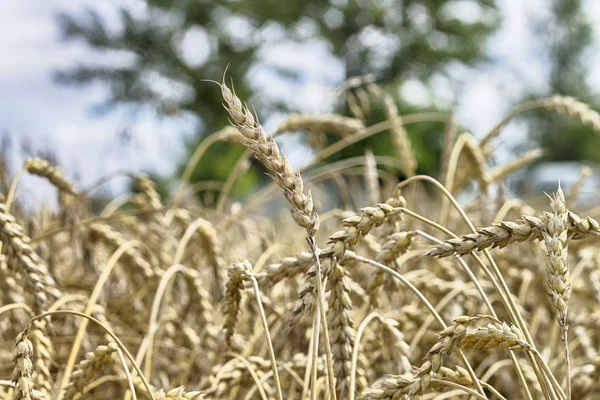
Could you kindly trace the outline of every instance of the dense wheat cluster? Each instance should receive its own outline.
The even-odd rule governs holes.
[[[400,115],[394,102],[373,84],[368,84],[351,108],[356,118],[333,115],[293,115],[273,133],[305,132],[317,156],[300,171],[294,170],[279,146],[230,86],[220,85],[225,109],[233,125],[208,137],[197,150],[172,197],[161,198],[149,177],[131,173],[137,192],[114,199],[98,213],[92,212],[91,193],[76,186],[62,171],[43,159],[29,159],[2,196],[0,207],[0,398],[5,399],[358,399],[591,399],[600,397],[600,336],[600,253],[597,249],[600,226],[592,211],[574,209],[580,184],[558,189],[548,200],[531,204],[502,195],[505,177],[542,156],[536,149],[504,165],[493,165],[494,140],[511,118],[534,107],[567,114],[598,130],[600,115],[575,99],[558,96],[521,105],[481,140],[460,131],[452,116],[436,113]],[[191,171],[215,141],[240,142],[249,148],[213,201],[202,193],[202,182],[190,186]],[[439,180],[415,174],[419,163],[404,125],[432,120],[446,125]],[[59,209],[22,210],[19,205],[20,177],[26,173],[46,178],[59,192]],[[366,149],[364,157],[328,164],[319,161],[371,135],[390,134],[397,158],[376,157]],[[273,181],[240,205],[228,194],[252,155],[266,168]],[[364,120],[375,101],[382,105],[386,119],[371,127]],[[459,205],[454,196],[465,194]]]

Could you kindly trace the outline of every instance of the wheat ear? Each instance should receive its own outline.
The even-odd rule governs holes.
[[[465,144],[465,154],[467,158],[470,171],[467,175],[474,176],[479,183],[481,188],[485,190],[490,183],[491,179],[488,170],[486,157],[484,152],[477,141],[472,136],[468,135]],[[463,184],[457,183],[453,189],[454,190],[459,190]]]
[[[282,189],[287,200],[292,206],[291,211],[292,217],[297,224],[305,229],[307,233],[306,239],[315,261],[315,276],[317,291],[317,302],[321,319],[326,352],[328,371],[328,388],[332,400],[336,400],[333,366],[328,329],[326,321],[320,261],[317,253],[318,249],[315,242],[315,236],[319,227],[319,216],[313,209],[313,199],[310,191],[304,193],[303,182],[301,176],[298,172],[294,173],[288,159],[279,153],[279,149],[272,136],[267,139],[264,130],[247,107],[243,107],[240,99],[223,83],[220,86],[225,103],[225,107],[241,135],[240,142],[252,150],[255,157],[271,172],[275,183]]]
[[[271,365],[277,391],[277,396],[279,400],[283,400],[280,381],[273,347],[266,316],[263,307],[260,292],[257,281],[253,274],[252,266],[248,260],[234,264],[229,268],[230,276],[227,286],[225,299],[226,305],[226,321],[225,325],[226,333],[226,343],[229,347],[232,335],[233,335],[239,309],[239,304],[241,300],[241,290],[243,289],[245,280],[250,282],[253,288],[261,318],[271,358]]]
[[[444,329],[438,336],[438,341],[429,351],[426,356],[426,360],[414,376],[408,375],[389,377],[381,381],[373,388],[367,390],[362,398],[372,400],[386,399],[393,400],[404,398],[414,398],[423,394],[430,384],[432,379],[440,372],[444,358],[453,352],[455,348],[470,349],[491,349],[500,347],[515,350],[531,349],[530,345],[525,341],[520,331],[513,325],[509,325],[489,316],[481,316],[473,317],[463,316],[454,320],[455,324]],[[485,326],[478,325],[479,322],[488,322]]]
[[[47,320],[37,320],[32,323],[30,331],[31,340],[33,344],[34,356],[34,366],[33,381],[34,385],[41,393],[47,397],[50,397],[52,393],[53,380],[50,370],[52,363],[52,358],[54,354],[54,348],[47,334]]]
[[[216,288],[218,291],[218,296],[221,296],[222,292],[225,267],[226,265],[225,261],[222,255],[222,248],[220,239],[217,231],[212,223],[203,219],[196,219],[196,231],[202,239],[202,250],[206,255],[212,267]],[[221,300],[222,297],[217,297],[217,300]]]
[[[490,182],[497,182],[501,180],[510,175],[516,171],[528,165],[537,160],[543,156],[543,151],[540,149],[533,149],[523,154],[519,157],[503,165],[497,167],[492,170],[490,174]]]
[[[427,257],[447,257],[456,254],[461,256],[489,248],[502,248],[512,243],[517,243],[542,239],[545,224],[543,220],[537,217],[529,216],[524,216],[516,221],[503,221],[488,227],[477,229],[476,233],[464,235],[459,238],[450,239],[435,247],[423,256]],[[567,210],[567,222],[568,236],[572,239],[582,239],[590,235],[600,235],[600,224],[594,219],[590,217],[583,218],[572,212]]]
[[[365,179],[366,185],[368,192],[369,204],[376,204],[380,202],[380,193],[379,176],[377,168],[377,162],[375,157],[372,151],[369,149],[365,151]]]
[[[336,380],[336,386],[340,400],[348,397],[349,391],[355,389],[350,387],[351,356],[355,342],[355,336],[356,334],[350,313],[352,309],[352,302],[349,295],[350,292],[346,278],[347,272],[336,260],[332,260],[333,265],[328,276],[328,280],[327,285],[330,292],[327,316],[327,323],[330,329],[330,336],[332,343],[332,351],[334,362],[334,372]],[[364,381],[364,371],[358,368],[359,382]]]
[[[318,216],[313,210],[313,200],[310,192],[303,193],[304,185],[299,173],[294,173],[288,160],[280,151],[272,136],[267,139],[265,131],[249,109],[243,105],[240,100],[224,83],[220,85],[226,109],[241,135],[240,142],[251,149],[254,155],[271,173],[276,184],[283,189],[284,195],[292,207],[291,212],[294,221],[300,226],[305,228],[310,236],[314,236],[318,229],[319,221]]]
[[[205,399],[203,392],[199,391],[194,391],[186,392],[184,387],[182,386],[172,389],[165,393],[162,389],[155,393],[156,400],[201,400]]]
[[[48,303],[59,298],[61,294],[57,287],[56,283],[45,264],[39,256],[30,246],[31,239],[25,234],[23,228],[18,224],[13,216],[8,213],[4,204],[0,204],[0,240],[4,248],[6,248],[7,262],[8,267],[13,270],[20,271],[22,274],[29,292],[33,294],[33,308],[34,313],[39,313],[44,311]]]
[[[39,158],[26,159],[24,166],[25,170],[31,174],[45,178],[53,185],[63,192],[71,194],[75,193],[74,185],[64,175],[57,167],[53,166],[46,160]]]
[[[579,196],[584,183],[592,174],[592,170],[589,166],[585,166],[581,168],[580,173],[576,181],[569,187],[567,192],[565,195],[567,201],[573,201],[573,202],[577,200]]]
[[[586,104],[573,97],[567,96],[555,95],[547,100],[544,105],[547,110],[559,113],[565,113],[573,117],[581,120],[586,125],[592,128],[595,132],[600,134],[600,114],[592,109]]]
[[[569,276],[568,251],[566,243],[568,236],[567,224],[568,218],[566,203],[563,191],[559,186],[558,190],[551,199],[551,205],[552,213],[547,216],[545,228],[542,232],[547,251],[546,264],[546,276],[549,296],[553,307],[558,311],[558,323],[561,329],[561,338],[565,347],[565,356],[567,381],[567,385],[566,389],[567,399],[571,399],[570,368],[570,360],[567,335],[568,331],[567,316],[568,308],[567,304],[571,294],[571,285],[569,281]]]
[[[156,184],[150,179],[146,176],[137,174],[133,177],[138,188],[144,197],[147,203],[151,208],[155,210],[159,210],[163,208],[163,205],[159,194],[156,189]]]
[[[127,241],[122,234],[114,230],[106,224],[95,223],[90,225],[90,232],[92,239],[98,239],[113,250],[115,250],[123,246]],[[152,267],[143,257],[139,249],[130,247],[124,253],[122,256],[125,262],[138,268],[146,277],[151,277],[156,275],[155,271]]]
[[[32,380],[33,365],[31,359],[33,355],[33,346],[28,337],[28,331],[26,330],[17,336],[13,359],[14,367],[12,379],[15,383],[15,390],[13,393],[12,400],[17,400],[22,399],[31,400],[33,393],[33,378]]]
[[[325,133],[337,133],[343,136],[349,136],[365,128],[364,123],[359,119],[347,117],[337,114],[316,115],[312,114],[292,114],[288,119],[281,123],[277,128],[275,135],[285,132],[292,131],[314,132]]]
[[[84,359],[79,362],[74,368],[69,385],[66,390],[65,399],[70,400],[78,393],[83,393],[85,386],[91,382],[94,376],[112,361],[113,354],[118,351],[118,346],[112,342],[107,345],[100,345],[92,352],[87,353]]]
[[[229,278],[226,284],[225,295],[224,299],[225,305],[225,322],[224,326],[225,334],[225,342],[228,347],[231,345],[231,341],[234,334],[238,316],[241,299],[241,293],[244,287],[244,283],[251,272],[245,263],[233,263],[228,270]]]
[[[414,232],[395,232],[388,236],[375,257],[375,261],[388,266],[392,264],[399,255],[406,253],[410,247],[415,234]],[[371,306],[376,306],[380,291],[384,283],[386,276],[385,272],[379,269],[375,271],[375,275],[368,289],[369,295],[369,302]]]
[[[399,163],[402,170],[406,177],[410,177],[415,174],[417,166],[417,160],[409,137],[404,127],[402,119],[398,111],[396,104],[390,96],[385,96],[385,109],[386,117],[390,123],[391,139],[399,158]]]

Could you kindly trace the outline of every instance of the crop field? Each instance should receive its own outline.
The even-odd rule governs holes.
[[[600,229],[598,208],[576,209],[581,186],[590,173],[583,169],[580,180],[533,199],[515,199],[504,191],[506,178],[540,158],[543,151],[535,148],[500,166],[494,162],[495,145],[505,126],[520,114],[536,108],[569,117],[600,132],[600,115],[573,97],[556,96],[520,104],[481,139],[461,131],[452,117],[441,113],[399,114],[393,100],[375,87],[356,92],[353,115],[368,113],[371,102],[379,101],[385,109],[385,119],[367,127],[363,119],[333,114],[292,116],[272,132],[264,132],[251,105],[236,96],[232,84],[219,86],[231,125],[207,137],[198,147],[171,195],[160,196],[153,181],[144,174],[129,174],[134,189],[97,209],[88,188],[81,188],[45,158],[31,158],[8,180],[10,189],[0,195],[0,399],[286,399],[390,399],[600,399]],[[404,125],[433,121],[445,127],[439,177],[417,175],[418,161]],[[209,182],[189,182],[198,160],[211,158],[210,146],[218,142],[242,143],[247,149],[217,192]],[[57,190],[58,207],[23,210],[18,201],[25,173],[44,178]],[[363,157],[328,163],[322,161],[369,136],[390,134],[397,158],[380,157],[366,151]],[[293,168],[274,138],[289,132],[302,132],[314,151],[314,159],[298,170]],[[272,182],[241,202],[230,193],[252,157],[266,170]],[[202,192],[215,194],[210,202]]]

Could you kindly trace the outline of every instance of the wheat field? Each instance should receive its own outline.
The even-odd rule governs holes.
[[[48,161],[38,158],[28,159],[0,200],[0,398],[5,399],[361,399],[592,399],[600,397],[600,358],[598,352],[600,320],[600,223],[593,218],[600,210],[574,210],[586,169],[575,184],[557,190],[534,204],[502,195],[505,177],[541,158],[543,152],[537,148],[503,165],[494,165],[495,140],[514,116],[538,108],[577,119],[600,133],[600,115],[573,97],[556,96],[519,105],[480,140],[461,130],[450,114],[432,113],[400,115],[395,102],[374,84],[345,88],[353,118],[339,115],[292,115],[272,133],[266,133],[253,113],[224,82],[220,85],[224,108],[232,124],[209,136],[197,148],[172,195],[161,199],[152,180],[141,174],[128,175],[138,190],[115,198],[96,214],[88,193]],[[248,148],[212,201],[200,201],[210,182],[189,183],[194,167],[217,141],[240,142]],[[418,161],[404,125],[429,121],[445,124],[439,177],[416,175]],[[23,211],[18,205],[20,178],[26,173],[47,179],[58,191],[59,208]],[[319,161],[375,134],[390,134],[397,157],[391,160],[366,151],[364,157],[324,165]],[[229,194],[252,156],[268,171],[273,181],[241,204]],[[314,160],[296,172],[273,138],[288,132],[303,132],[316,153]],[[375,101],[385,106],[385,120],[367,127],[364,119]],[[324,139],[325,132],[338,138],[332,145]],[[468,201],[455,200],[464,193]]]

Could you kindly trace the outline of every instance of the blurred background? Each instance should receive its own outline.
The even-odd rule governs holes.
[[[600,2],[592,0],[467,0],[455,1],[333,0],[309,1],[251,0],[22,0],[0,2],[0,127],[2,168],[16,172],[28,156],[41,155],[52,160],[83,187],[114,171],[145,171],[158,181],[163,194],[173,189],[192,152],[207,135],[228,125],[217,85],[206,80],[221,80],[225,69],[239,96],[253,106],[268,133],[291,113],[338,113],[363,119],[367,125],[386,119],[381,104],[373,101],[367,116],[357,105],[367,93],[366,89],[343,93],[344,81],[357,76],[364,84],[371,82],[397,102],[401,114],[423,111],[453,113],[461,129],[479,138],[493,128],[516,104],[557,93],[576,97],[599,111],[600,75],[596,73],[600,64]],[[542,146],[545,157],[510,185],[512,191],[521,191],[537,185],[544,190],[554,190],[557,178],[569,182],[578,178],[581,165],[600,163],[600,135],[574,119],[542,111],[530,111],[509,124],[496,141],[493,162],[502,163],[525,150]],[[408,125],[407,129],[419,160],[419,173],[437,175],[445,125],[438,122]],[[196,168],[191,180],[224,182],[244,148],[218,143]],[[303,165],[316,149],[301,133],[282,136],[281,145],[295,166]],[[336,154],[332,160],[363,154],[368,147],[377,155],[395,155],[386,132]],[[255,164],[247,170],[232,194],[245,197],[266,177]],[[114,179],[102,187],[110,196],[127,188],[128,179]],[[41,188],[22,197],[23,202],[40,202],[52,191]],[[593,196],[598,186],[592,179],[583,192]]]

